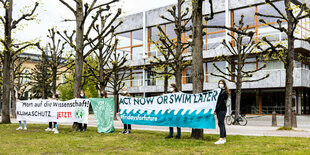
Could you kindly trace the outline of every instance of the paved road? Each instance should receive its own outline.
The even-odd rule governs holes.
[[[228,135],[238,135],[261,136],[272,136],[295,137],[306,137],[310,138],[310,116],[299,116],[297,117],[298,123],[298,128],[295,128],[294,131],[280,131],[276,130],[281,126],[283,126],[283,116],[278,116],[278,127],[273,127],[271,127],[271,116],[265,116],[249,115],[248,118],[248,125],[246,126],[226,126]],[[155,126],[151,126],[133,125],[132,127],[134,133],[134,130],[144,130],[163,131],[167,131],[168,134],[168,127]],[[89,118],[89,126],[96,127],[96,122],[94,116],[95,115],[90,115]],[[219,134],[218,126],[217,129],[206,129],[205,128],[204,133],[211,134]],[[114,122],[115,126],[115,128],[121,129],[123,126],[120,120]],[[191,132],[191,128],[182,128],[182,132]],[[70,125],[73,123],[58,123],[61,125]],[[13,124],[18,122],[14,119],[12,119]],[[30,123],[38,123],[38,122],[27,122]],[[44,123],[40,123],[40,121],[39,124],[46,124]]]

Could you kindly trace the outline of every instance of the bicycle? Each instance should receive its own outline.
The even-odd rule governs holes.
[[[247,124],[247,120],[244,114],[239,114],[239,116],[240,117],[236,118],[235,113],[233,110],[230,115],[226,116],[226,124],[228,125],[232,125],[230,124],[237,125],[235,124],[239,125],[244,126]]]

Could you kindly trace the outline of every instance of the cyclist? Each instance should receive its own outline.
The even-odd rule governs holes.
[[[227,86],[225,81],[224,80],[220,80],[218,83],[218,87],[221,88],[220,94],[219,94],[215,110],[215,112],[217,116],[218,121],[218,125],[220,129],[220,139],[213,144],[222,144],[226,143],[226,132],[224,120],[226,115],[227,109],[226,104],[228,96],[230,93],[230,91]]]

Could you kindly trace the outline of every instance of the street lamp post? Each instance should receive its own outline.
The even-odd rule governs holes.
[[[144,65],[143,70],[143,85],[142,83],[143,87],[143,96],[145,99],[145,89],[146,85],[145,82],[146,80],[145,75],[146,77],[145,73],[146,75],[145,68],[145,61],[148,57],[148,56],[144,54],[142,58],[143,58],[143,67]]]

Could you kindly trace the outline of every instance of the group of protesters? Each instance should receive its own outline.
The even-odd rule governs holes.
[[[230,91],[227,86],[225,81],[221,79],[218,83],[218,86],[221,90],[219,95],[218,98],[215,110],[215,114],[216,114],[218,120],[218,124],[220,131],[220,139],[213,144],[222,144],[226,143],[226,132],[224,120],[227,112],[227,108],[226,104],[228,96],[230,93]],[[47,131],[51,131],[57,134],[59,133],[58,129],[58,125],[57,122],[49,122],[48,126],[49,127],[44,130]],[[131,124],[123,124],[124,126],[124,130],[120,133],[125,134],[130,134],[131,132]],[[83,123],[85,124],[74,122],[78,124],[78,131],[81,132],[85,132],[87,128],[87,123]],[[177,87],[176,84],[170,84],[169,89],[171,93],[175,93],[180,92]],[[165,137],[166,139],[173,138],[173,134],[174,132],[173,127],[169,127],[169,135]],[[180,139],[181,137],[181,128],[177,126],[177,133],[175,137],[175,139]],[[122,95],[125,96],[129,97],[130,95],[125,87],[122,90]],[[101,91],[100,94],[102,98],[107,98],[107,94],[105,91]],[[19,100],[23,100],[23,95],[22,91],[18,92],[18,98]],[[81,90],[80,93],[80,98],[84,99],[86,98],[83,90]],[[19,127],[15,130],[22,130],[22,121],[19,121]],[[58,94],[53,95],[53,100],[58,100]],[[24,125],[24,130],[27,130],[27,125],[26,121],[23,121]]]

